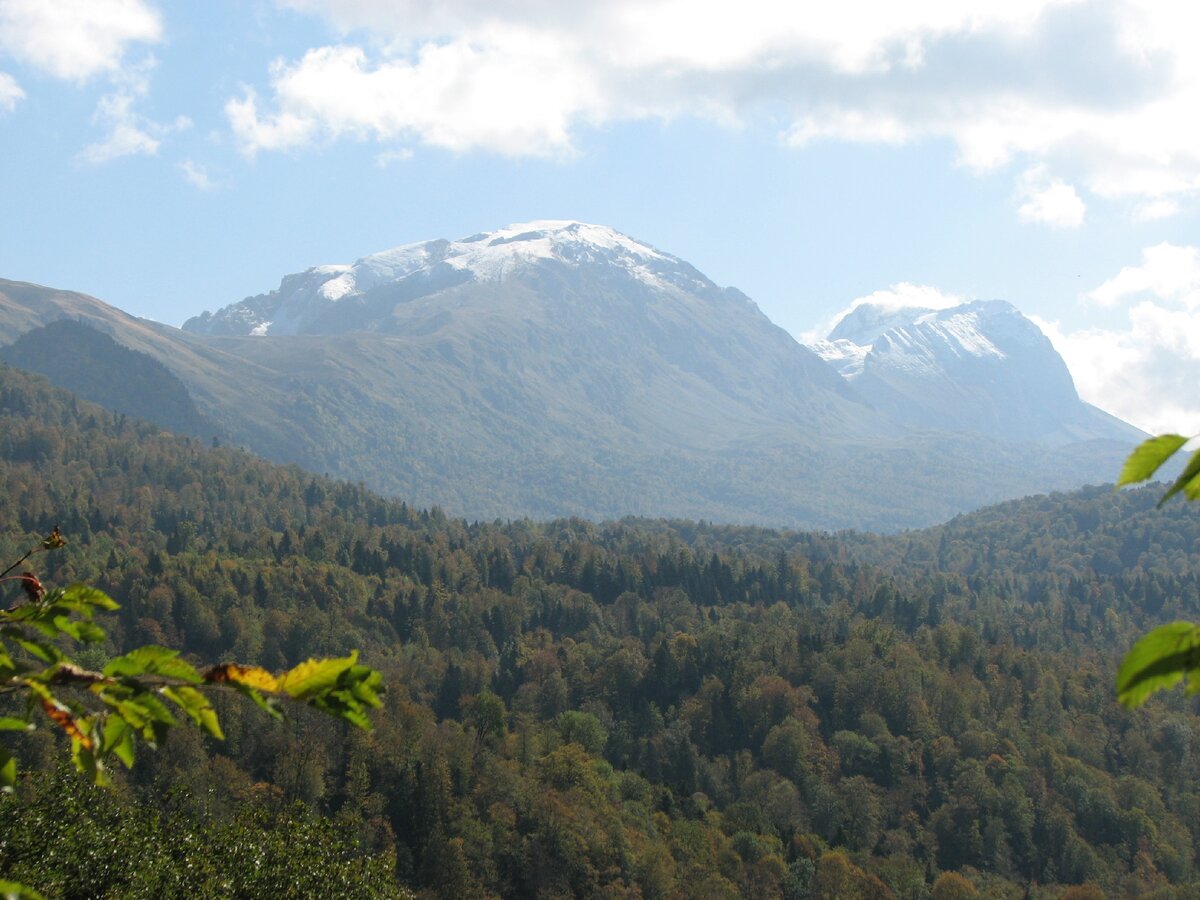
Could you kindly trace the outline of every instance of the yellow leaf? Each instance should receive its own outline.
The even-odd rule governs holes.
[[[270,693],[276,693],[280,692],[279,680],[268,671],[260,667],[227,663],[210,668],[203,674],[203,680],[208,683],[232,683],[241,685]]]

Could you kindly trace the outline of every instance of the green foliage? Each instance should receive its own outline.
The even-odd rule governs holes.
[[[1200,626],[1187,622],[1177,622],[1155,629],[1139,640],[1123,659],[1117,674],[1117,698],[1128,707],[1139,707],[1154,693],[1185,681],[1188,693],[1196,693],[1200,687],[1194,673],[1200,661]],[[1148,480],[1177,452],[1187,443],[1188,438],[1172,433],[1149,438],[1136,448],[1126,462],[1118,482],[1119,486]],[[1200,500],[1200,450],[1194,452],[1181,473],[1159,500],[1159,506],[1181,491],[1188,500]]]
[[[1118,699],[1127,706],[1138,707],[1155,691],[1170,688],[1185,680],[1188,693],[1200,692],[1200,683],[1195,672],[1200,664],[1200,626],[1189,622],[1176,622],[1155,629],[1139,640],[1124,658],[1118,671],[1117,680]]]
[[[36,727],[32,717],[36,707],[70,739],[70,753],[75,769],[97,785],[110,784],[105,761],[114,756],[128,769],[134,765],[136,739],[156,748],[178,722],[163,699],[173,704],[209,736],[219,740],[224,738],[213,703],[199,689],[230,684],[262,701],[259,691],[284,695],[369,730],[366,709],[380,707],[381,674],[358,664],[356,652],[343,659],[311,659],[277,677],[259,668],[223,664],[201,674],[175,650],[153,645],[140,647],[109,661],[100,672],[87,669],[74,662],[63,648],[73,643],[94,644],[106,641],[106,632],[95,620],[96,612],[114,612],[121,607],[101,590],[79,583],[47,591],[32,571],[16,577],[23,589],[24,599],[0,611],[0,693],[26,697],[24,713],[0,717],[0,732],[27,732]],[[0,746],[0,791],[12,793],[17,780],[16,757]],[[36,552],[60,549],[66,542],[56,525],[50,535],[5,571],[11,572]],[[16,882],[2,882],[0,886],[7,896],[37,898],[38,894]]]
[[[1187,443],[1188,438],[1170,433],[1148,439],[1134,449],[1126,461],[1117,482],[1118,487],[1142,482],[1149,479],[1179,450]]]
[[[99,790],[82,783],[70,772],[31,776],[18,796],[0,799],[0,869],[25,882],[37,881],[45,898],[174,898],[195,897],[398,898],[407,896],[395,883],[387,856],[366,857],[357,852],[351,831],[298,806],[261,796],[244,798],[216,815],[184,805],[160,809],[151,799],[117,789]],[[17,897],[38,897],[27,889]]]
[[[95,613],[107,639],[71,655],[83,670],[118,679],[110,663],[131,670],[190,663],[198,676],[223,670],[226,682],[174,681],[211,702],[226,740],[215,742],[201,728],[171,728],[167,752],[138,752],[130,770],[112,766],[114,821],[128,821],[105,876],[117,885],[132,877],[138,834],[176,827],[174,816],[202,822],[205,830],[236,822],[253,806],[294,811],[293,800],[322,825],[304,847],[323,859],[395,861],[391,878],[433,896],[926,896],[942,870],[959,869],[987,896],[1059,896],[1068,880],[1093,880],[1112,896],[1195,890],[1200,849],[1200,722],[1181,695],[1146,705],[1135,717],[1111,691],[1116,661],[1134,638],[1165,621],[1200,619],[1200,508],[1184,503],[1153,511],[1159,492],[1102,490],[1029,498],[897,537],[809,534],[672,521],[467,523],[229,451],[167,437],[10,376],[0,377],[0,489],[15,499],[0,508],[0,553],[14,559],[61,514],[72,544],[46,557],[47,581],[91,584],[122,602],[121,610]],[[341,673],[353,647],[393,685],[367,733],[297,703],[288,722],[263,717],[238,691],[253,691],[264,704],[291,698],[276,692],[282,676],[312,657],[338,659]],[[21,755],[24,773],[0,813],[0,829],[25,822],[5,814],[42,791],[39,773],[53,768],[69,740],[59,728],[0,733],[0,742]],[[0,855],[0,874],[50,893],[70,880],[55,874],[57,861],[31,852],[16,867]],[[191,884],[183,868],[159,856],[159,884]],[[290,828],[276,813],[256,825],[263,842]],[[100,809],[81,778],[66,782],[89,810]],[[155,695],[178,720],[196,720],[164,695]],[[131,652],[147,644],[182,651]],[[0,700],[0,716],[22,717]]]
[[[104,642],[106,633],[95,621],[96,611],[115,612],[120,606],[101,590],[77,583],[63,589],[46,590],[31,572],[19,576],[26,599],[0,611],[0,692],[27,696],[26,714],[4,717],[2,730],[25,730],[34,726],[32,715],[35,706],[71,739],[71,757],[76,769],[98,784],[107,784],[106,759],[112,755],[131,768],[137,737],[155,748],[178,722],[163,699],[172,703],[212,738],[223,739],[216,711],[199,688],[229,686],[249,694],[265,706],[261,693],[282,695],[310,705],[366,730],[371,727],[365,710],[380,707],[381,674],[358,664],[356,652],[343,659],[311,659],[276,677],[262,668],[227,663],[212,667],[202,675],[176,651],[150,644],[113,659],[99,673],[77,665],[60,647],[68,639],[81,643]],[[11,790],[16,778],[15,758],[6,750],[0,750],[0,789]],[[57,527],[35,550],[58,549],[66,544]],[[7,571],[11,571],[34,553],[33,549]],[[80,699],[66,698],[74,690]]]
[[[603,751],[607,738],[607,733],[602,724],[593,714],[571,710],[561,713],[558,717],[557,723],[564,742],[581,744],[589,753],[597,754]]]
[[[35,891],[23,885],[16,882],[4,880],[0,880],[0,897],[4,900],[43,900],[42,895]]]

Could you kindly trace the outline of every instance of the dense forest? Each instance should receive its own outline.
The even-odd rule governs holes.
[[[109,644],[84,652],[90,665],[144,642],[184,648],[197,661],[241,660],[276,669],[355,648],[385,676],[388,693],[370,734],[302,710],[278,724],[222,696],[223,743],[181,728],[104,793],[61,771],[61,738],[48,728],[11,738],[28,772],[15,795],[0,799],[0,877],[21,880],[51,897],[137,896],[720,897],[1192,897],[1200,890],[1200,723],[1187,696],[1169,694],[1132,713],[1113,700],[1115,664],[1137,635],[1164,620],[1197,617],[1200,515],[1184,503],[1154,511],[1158,492],[1099,489],[1018,501],[896,537],[799,533],[656,520],[469,523],[185,437],[98,409],[32,376],[0,367],[0,559],[14,560],[57,524],[69,546],[41,559],[45,581],[94,583],[123,604],[108,624]]]

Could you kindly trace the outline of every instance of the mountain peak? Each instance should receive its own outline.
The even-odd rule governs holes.
[[[606,280],[619,279],[658,291],[679,290],[689,293],[721,293],[720,289],[687,263],[607,226],[571,220],[533,220],[454,240],[438,239],[407,244],[363,257],[351,264],[320,265],[284,278],[279,289],[188,320],[183,329],[203,333],[252,335],[314,333],[314,329],[364,326],[364,319],[333,308],[369,304],[378,307],[380,321],[389,321],[396,301],[406,297],[426,295],[468,283],[495,283],[555,266],[561,271],[587,269]]]
[[[368,256],[355,263],[352,270],[363,269],[376,277],[367,279],[364,290],[381,281],[403,278],[420,268],[441,264],[456,270],[470,273],[476,281],[499,280],[516,267],[546,260],[575,265],[588,262],[607,262],[629,269],[651,262],[666,262],[675,259],[610,227],[569,220],[535,220],[469,236],[456,241],[436,240],[405,245]]]
[[[875,408],[887,410],[911,425],[932,428],[966,428],[999,437],[1032,439],[1051,444],[1095,438],[1135,439],[1137,431],[1080,401],[1067,367],[1041,330],[1012,304],[1002,300],[977,300],[942,309],[861,302],[841,319],[826,339],[811,348],[850,382]]]

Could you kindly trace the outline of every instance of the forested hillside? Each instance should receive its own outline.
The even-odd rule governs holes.
[[[179,730],[161,753],[143,753],[123,784],[97,799],[70,775],[32,775],[0,807],[0,872],[56,896],[263,895],[251,874],[285,872],[289,834],[308,848],[287,889],[298,895],[380,894],[389,883],[432,897],[952,897],[1057,897],[1086,882],[1110,897],[1191,897],[1200,886],[1200,722],[1188,697],[1172,694],[1131,713],[1113,700],[1113,671],[1123,651],[1151,624],[1197,615],[1197,513],[1182,505],[1151,513],[1157,493],[1096,491],[1020,501],[897,538],[779,532],[660,521],[466,523],[369,493],[106,413],[23,373],[0,368],[0,559],[15,559],[57,523],[71,543],[45,560],[45,580],[94,582],[123,604],[92,664],[141,642],[180,646],[202,661],[233,659],[277,668],[355,648],[386,676],[386,704],[369,736],[313,714],[275,725],[223,697],[224,743]],[[227,872],[184,873],[145,837],[168,826],[200,848],[226,847]],[[13,739],[25,763],[49,773],[64,753],[45,729]],[[101,852],[87,849],[98,830],[111,837]],[[248,834],[267,848],[246,857]]]

